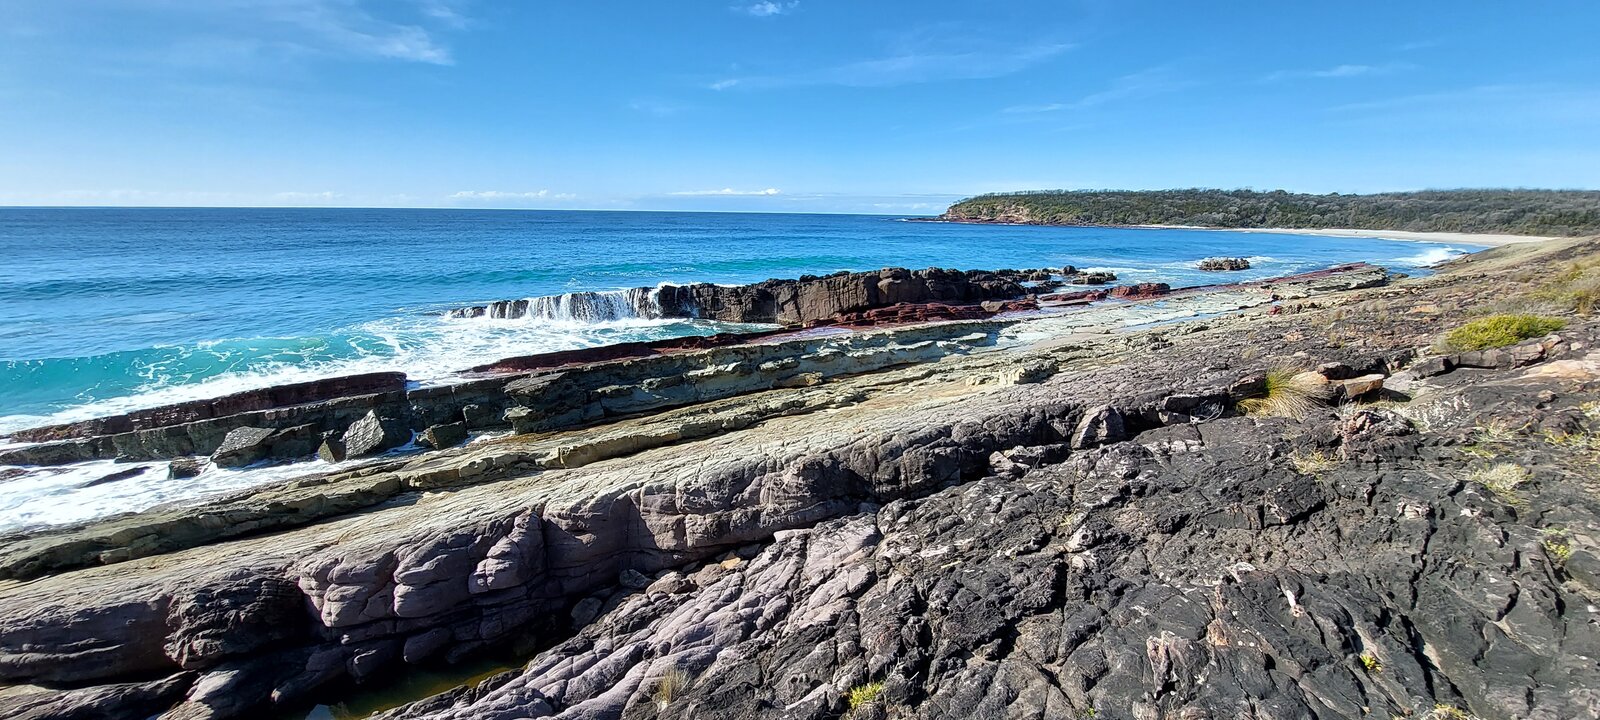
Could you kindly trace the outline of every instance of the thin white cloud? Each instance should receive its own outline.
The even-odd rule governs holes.
[[[1147,97],[1191,86],[1192,82],[1175,79],[1166,67],[1157,67],[1119,77],[1103,90],[1088,94],[1074,100],[1039,104],[1021,104],[1004,108],[1001,112],[1008,114],[1034,114],[1087,109],[1118,101]]]
[[[1343,78],[1384,75],[1411,69],[1415,66],[1405,63],[1391,63],[1379,65],[1357,64],[1343,64],[1323,69],[1309,70],[1281,70],[1269,74],[1262,79],[1269,82],[1300,78],[1322,79]]]
[[[314,202],[327,203],[343,198],[343,194],[331,191],[313,192],[288,191],[274,194],[273,199],[288,202]]]
[[[775,188],[769,188],[757,190],[738,190],[731,188],[724,188],[715,190],[704,190],[672,192],[668,195],[677,196],[773,196],[780,195],[781,191]]]
[[[1055,58],[1074,47],[1069,43],[1049,42],[984,41],[966,38],[929,41],[913,37],[885,56],[817,69],[783,74],[727,78],[707,85],[710,89],[723,90],[737,86],[745,89],[824,85],[852,87],[883,87],[955,80],[989,79],[1013,74]]]
[[[799,0],[791,0],[787,2],[774,2],[770,0],[765,0],[747,5],[737,5],[732,8],[736,11],[756,17],[768,17],[785,14],[794,11],[799,5]]]
[[[127,0],[128,9],[163,21],[165,15],[184,14],[202,20],[207,29],[204,35],[170,38],[182,56],[185,46],[199,46],[200,50],[220,48],[279,54],[288,57],[310,54],[387,59],[442,65],[454,64],[452,52],[435,33],[440,30],[459,30],[467,26],[467,18],[456,10],[456,0],[414,0],[405,4],[377,2],[373,0],[213,0],[209,2],[170,2],[166,0]],[[169,21],[170,28],[184,25]]]
[[[476,190],[458,191],[448,196],[449,200],[478,202],[523,202],[535,200],[542,200],[563,201],[576,199],[578,195],[571,193],[551,193],[547,188],[534,191],[519,192],[511,191],[487,190]]]

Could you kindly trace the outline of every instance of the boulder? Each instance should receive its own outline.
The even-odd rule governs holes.
[[[1341,380],[1339,384],[1342,395],[1348,399],[1355,399],[1383,390],[1385,377],[1381,374],[1369,374],[1359,377]]]
[[[232,468],[242,467],[266,459],[270,452],[270,438],[275,434],[276,429],[244,426],[233,429],[227,433],[222,443],[211,457],[212,463],[219,467]]]
[[[295,459],[308,457],[316,454],[322,435],[316,424],[304,424],[276,431],[268,441],[268,457],[275,459]]]
[[[1096,271],[1097,272],[1080,272],[1067,278],[1072,284],[1089,285],[1103,285],[1117,280],[1117,276],[1113,273]]]
[[[343,435],[346,456],[350,458],[359,458],[378,454],[405,444],[411,440],[411,432],[404,422],[394,418],[381,416],[375,411],[369,411],[366,415],[351,425]]]
[[[1071,443],[1073,448],[1081,449],[1122,440],[1126,438],[1126,433],[1123,415],[1117,408],[1105,405],[1088,409],[1073,432]]]
[[[328,463],[334,463],[343,462],[347,457],[346,449],[341,434],[334,432],[323,434],[323,440],[319,445],[317,451],[318,458]]]
[[[540,417],[539,413],[528,407],[518,405],[504,410],[504,420],[511,424],[513,434],[525,434],[534,432]]]
[[[168,463],[168,479],[180,479],[194,477],[200,474],[203,470],[201,460],[196,457],[189,456],[176,458]]]
[[[1251,264],[1247,258],[1239,257],[1213,257],[1200,260],[1196,267],[1202,271],[1242,271],[1250,268]]]
[[[1139,299],[1156,297],[1167,294],[1170,290],[1170,286],[1166,283],[1140,283],[1132,285],[1125,285],[1112,288],[1109,293],[1111,297],[1126,299]]]
[[[86,488],[93,487],[131,478],[143,474],[147,468],[143,467],[133,467],[108,474],[77,486],[80,488]]]
[[[437,449],[441,449],[456,446],[466,441],[468,437],[467,423],[461,422],[429,426],[423,433],[422,442],[428,446]]]

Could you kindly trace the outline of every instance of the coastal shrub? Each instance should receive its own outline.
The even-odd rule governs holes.
[[[1468,351],[1509,346],[1525,340],[1545,335],[1565,327],[1565,323],[1561,319],[1525,314],[1501,314],[1477,319],[1451,330],[1445,338],[1448,345],[1455,350]]]
[[[1239,406],[1246,414],[1279,417],[1302,418],[1318,404],[1321,387],[1307,374],[1292,368],[1273,368],[1266,373],[1265,391],[1259,396],[1240,401]]]

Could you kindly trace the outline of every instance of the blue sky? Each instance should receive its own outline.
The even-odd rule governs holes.
[[[987,191],[1050,188],[1244,187],[1351,192],[1470,186],[1600,187],[1600,53],[1593,48],[1600,2],[1150,2],[1101,0],[1036,2],[606,1],[502,0],[6,0],[0,4],[0,204],[413,206],[931,213],[962,196]]]

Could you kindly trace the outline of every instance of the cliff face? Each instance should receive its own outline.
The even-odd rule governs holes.
[[[401,667],[457,660],[515,641],[537,649],[525,667],[393,711],[392,718],[1183,717],[1421,717],[1442,705],[1485,718],[1587,718],[1600,711],[1600,637],[1586,609],[1600,599],[1600,502],[1594,488],[1600,426],[1600,325],[1574,314],[1560,333],[1502,350],[1440,354],[1426,349],[1479,306],[1535,289],[1537,278],[1600,254],[1600,243],[1495,251],[1435,277],[1380,288],[1361,270],[1008,319],[800,338],[518,377],[505,390],[532,418],[524,433],[215,501],[0,543],[0,557],[41,577],[0,583],[0,677],[53,688],[0,698],[0,714],[23,717],[253,717],[265,707],[309,702],[352,680],[381,684]],[[1266,370],[1293,363],[1309,375],[1303,416],[1244,415],[1240,404],[1264,393]],[[536,424],[592,405],[601,412],[592,428]]]

